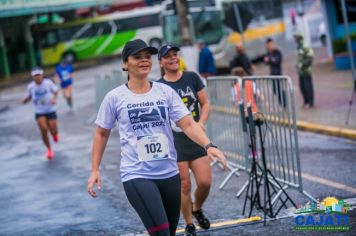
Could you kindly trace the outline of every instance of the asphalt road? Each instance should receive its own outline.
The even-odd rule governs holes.
[[[93,199],[86,193],[86,182],[89,175],[92,138],[95,127],[91,122],[95,113],[95,100],[94,77],[96,73],[110,73],[113,68],[120,68],[117,62],[82,70],[76,73],[74,88],[74,113],[70,113],[61,95],[58,102],[58,116],[60,135],[60,142],[53,146],[56,155],[53,161],[46,161],[45,150],[35,123],[32,106],[19,104],[27,89],[24,85],[1,91],[0,98],[0,159],[1,163],[0,180],[0,235],[138,235],[144,233],[144,228],[125,196],[118,172],[120,157],[119,137],[116,131],[112,132],[102,163],[103,187],[97,199]],[[299,132],[299,143],[304,189],[314,197],[323,198],[329,196],[347,199],[356,198],[356,180],[355,176],[356,166],[356,142],[348,140],[302,132]],[[245,218],[241,215],[244,196],[238,200],[235,195],[247,178],[247,174],[242,172],[240,177],[233,177],[223,189],[219,191],[218,186],[227,174],[215,165],[213,171],[214,180],[211,192],[204,209],[212,222],[224,222],[234,219]],[[299,232],[294,230],[294,219],[290,210],[281,213],[285,218],[267,222],[265,228],[262,223],[218,228],[211,231],[200,232],[200,235],[298,235],[302,233],[322,235],[326,232]],[[349,213],[350,219],[351,231],[331,234],[356,235],[356,214],[354,210]],[[296,190],[291,189],[287,191],[297,204],[304,204],[308,199]],[[158,74],[158,68],[156,64],[153,76]],[[261,213],[254,211],[252,215],[261,215]],[[179,229],[184,226],[181,218]]]

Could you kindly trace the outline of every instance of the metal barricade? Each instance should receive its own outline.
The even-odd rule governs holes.
[[[113,69],[112,74],[96,74],[95,77],[95,112],[87,121],[88,125],[94,122],[96,118],[97,113],[103,100],[105,96],[108,92],[126,82],[126,80],[123,75],[123,73],[119,70],[114,70]]]
[[[248,155],[248,147],[246,135],[242,130],[238,108],[236,110],[236,103],[234,86],[238,83],[241,83],[241,78],[234,76],[229,77],[210,77],[208,80],[208,84],[207,89],[212,110],[210,114],[207,126],[207,131],[209,135],[213,140],[225,154],[227,158],[229,173],[218,188],[222,189],[233,175],[239,176],[239,170],[247,171],[250,165],[247,157]]]
[[[95,79],[95,103],[96,111],[98,111],[100,107],[102,101],[107,93],[113,89],[124,83],[125,83],[125,79],[124,79],[121,71],[119,70],[113,70],[111,75],[105,74],[96,74]]]
[[[263,121],[263,127],[261,129],[266,156],[267,168],[271,170],[276,179],[283,185],[283,189],[294,188],[312,200],[315,200],[312,196],[303,190],[298,145],[298,138],[297,134],[294,95],[293,87],[290,78],[285,76],[250,76],[241,78],[227,76],[229,77],[216,77],[208,78],[208,87],[209,97],[212,107],[212,113],[209,120],[209,134],[227,156],[230,166],[236,166],[241,170],[250,171],[248,133],[242,131],[242,127],[240,115],[236,105],[237,101],[236,93],[230,91],[236,91],[236,85],[234,90],[231,89],[233,82],[240,88],[240,97],[244,105],[251,104],[256,117]],[[257,156],[261,156],[261,143],[257,139]],[[236,195],[240,196],[247,185],[247,181]],[[220,186],[223,186],[232,175],[228,175]],[[279,191],[275,197],[274,201],[278,198],[282,191]],[[243,161],[237,158],[232,158],[236,156],[242,157]],[[236,101],[231,101],[233,96]]]

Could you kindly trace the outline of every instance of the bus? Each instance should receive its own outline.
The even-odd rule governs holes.
[[[220,45],[223,41],[225,29],[223,28],[221,11],[213,4],[211,0],[187,0],[189,16],[188,17],[190,34],[192,37],[193,43],[197,40],[203,40],[209,47],[212,50],[216,64],[220,65],[220,61],[226,61],[224,58],[223,46]],[[174,8],[174,4],[172,0],[167,0],[162,3],[162,8],[161,20],[163,32],[163,37],[165,42],[179,46],[182,46],[182,41],[180,33],[180,27],[179,20]]]
[[[143,40],[151,46],[160,47],[162,43],[162,31],[159,18],[161,10],[160,6],[145,7],[123,12],[116,12],[111,14],[103,15],[91,18],[80,19],[60,24],[43,25],[33,25],[32,28],[35,49],[39,55],[38,63],[44,66],[53,65],[59,63],[63,58],[70,62],[78,61],[98,57],[109,56],[121,53],[124,45],[127,41],[139,38]]]
[[[285,27],[283,18],[282,1],[280,0],[216,0],[217,8],[221,10],[223,14],[223,22],[229,32],[227,38],[229,44],[243,43],[247,53],[251,59],[256,59],[266,54],[265,42],[267,38],[271,38],[275,40],[277,45],[282,45],[285,37]]]
[[[250,59],[258,59],[266,54],[265,43],[266,39],[271,36],[276,42],[280,46],[284,39],[284,27],[281,0],[209,0],[204,1],[200,0],[187,0],[189,11],[190,30],[194,40],[203,39],[213,53],[216,65],[219,70],[224,71],[228,70],[230,66],[230,62],[236,53],[234,48],[236,43],[243,42],[247,53]],[[166,0],[162,13],[163,33],[163,37],[167,42],[180,45],[181,41],[179,31],[178,19],[174,12],[172,0]]]

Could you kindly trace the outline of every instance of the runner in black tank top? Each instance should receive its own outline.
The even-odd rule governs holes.
[[[205,149],[198,145],[188,137],[177,127],[172,122],[172,126],[174,137],[174,142],[177,153],[178,164],[181,180],[181,211],[186,222],[185,235],[196,235],[195,228],[192,219],[193,214],[197,220],[199,225],[204,229],[210,228],[210,221],[203,215],[202,206],[209,194],[211,183],[211,177],[210,160]],[[205,124],[208,118],[210,107],[208,99],[202,82],[199,76],[193,72],[181,72],[179,69],[179,58],[178,54],[179,48],[174,46],[166,45],[161,48],[158,55],[159,62],[164,74],[162,78],[158,81],[166,84],[173,88],[180,96],[195,120],[204,131],[205,129]],[[194,196],[194,202],[192,205],[190,174],[189,169],[191,169],[196,179],[197,187]]]

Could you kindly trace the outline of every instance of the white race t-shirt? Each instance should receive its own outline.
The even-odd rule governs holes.
[[[39,85],[37,84],[33,81],[29,84],[27,88],[28,94],[31,98],[34,106],[35,112],[37,114],[46,114],[51,113],[56,111],[54,103],[53,105],[51,100],[53,97],[55,92],[59,91],[57,87],[51,80],[47,79],[43,79],[42,83]]]
[[[104,99],[100,107],[97,118],[95,123],[99,126],[106,129],[111,129],[115,126],[115,122],[118,121],[121,147],[121,177],[123,182],[133,179],[138,178],[159,179],[168,178],[178,174],[178,168],[176,158],[177,155],[174,146],[170,120],[176,122],[190,113],[176,92],[165,84],[153,82],[151,90],[144,94],[136,94],[129,90],[126,85],[122,85],[109,92]]]

